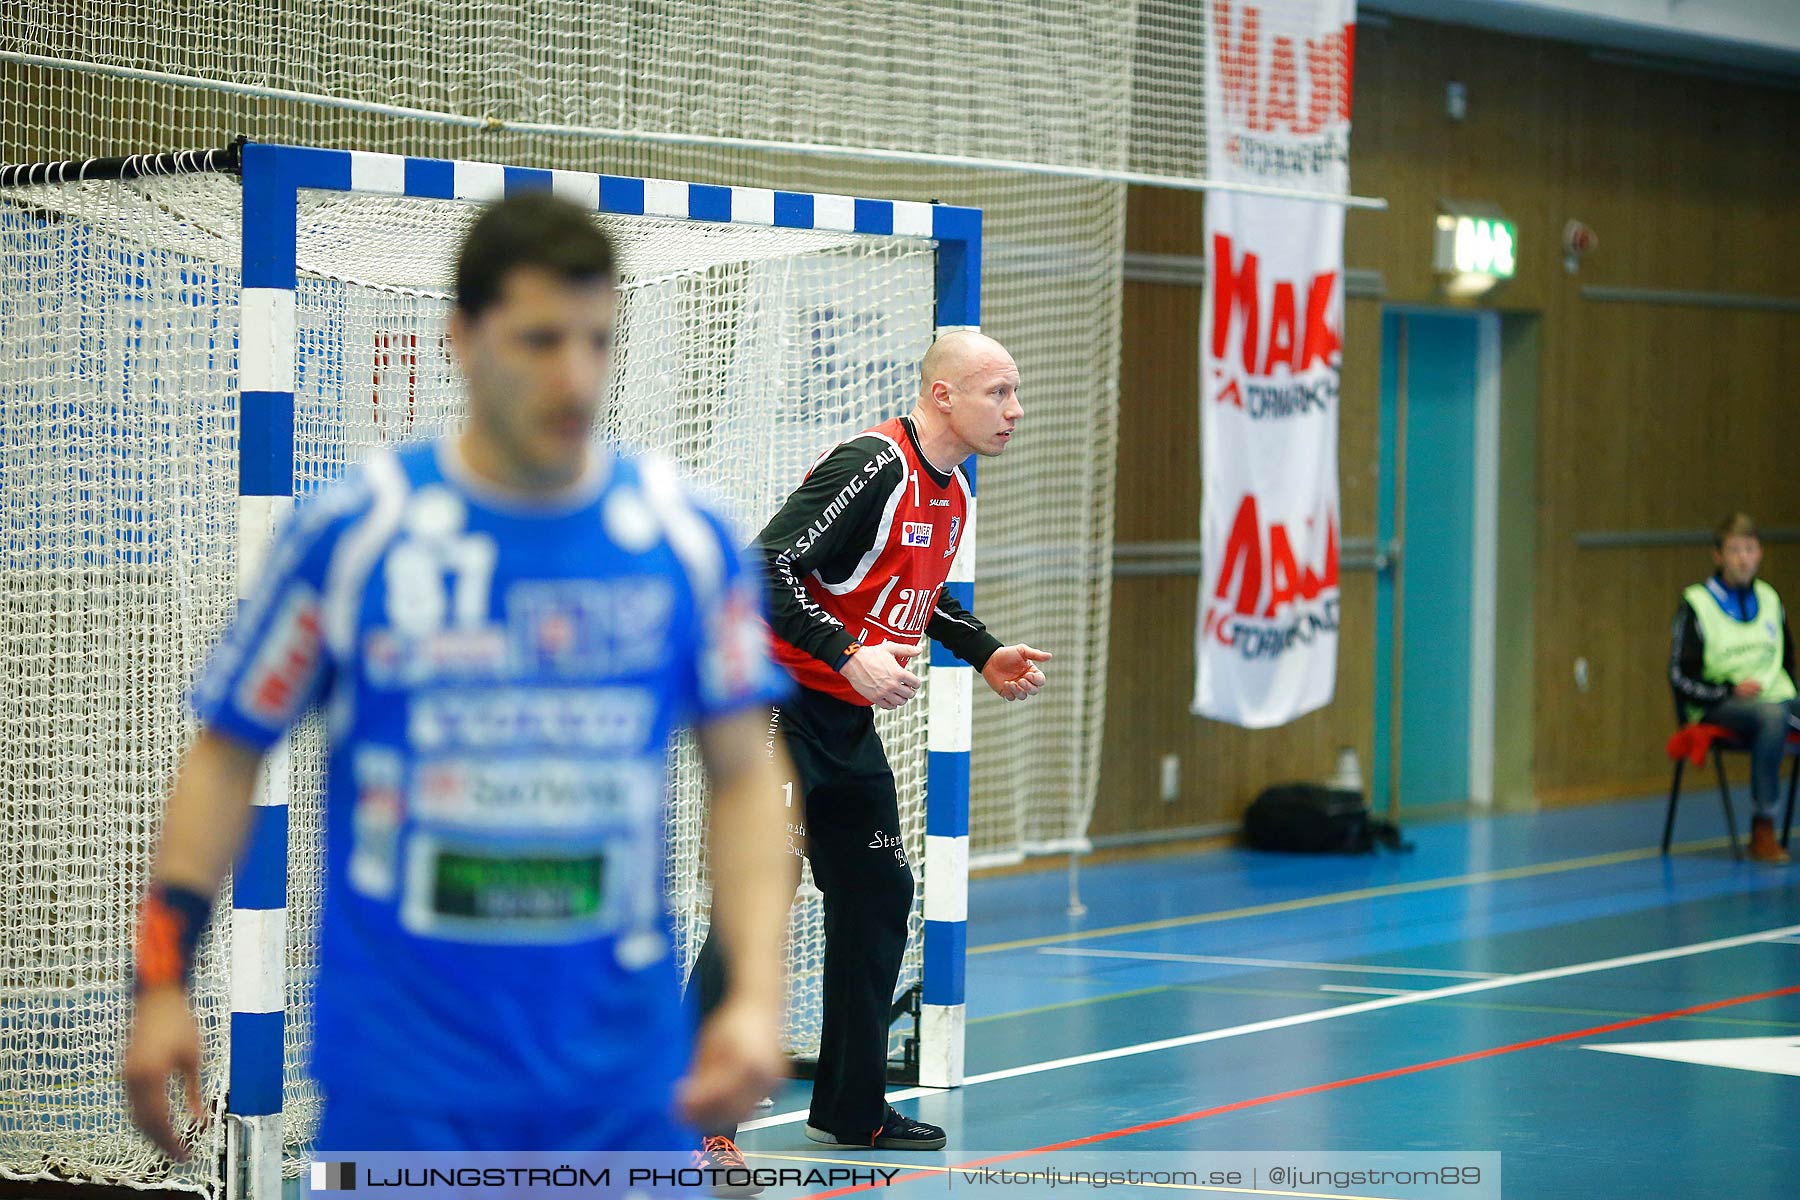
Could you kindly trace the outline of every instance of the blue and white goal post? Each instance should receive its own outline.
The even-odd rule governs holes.
[[[239,596],[243,595],[296,496],[296,379],[308,369],[296,316],[301,205],[309,191],[481,203],[523,191],[548,190],[605,216],[935,241],[935,333],[979,328],[981,212],[962,207],[405,157],[386,154],[251,144],[242,149],[242,284],[240,322]],[[287,748],[271,756],[259,788],[247,849],[233,876],[228,1168],[256,1198],[279,1197],[282,1171],[288,941],[289,801],[293,791]],[[973,670],[934,644],[928,679],[920,1081],[929,1087],[957,1086],[963,1078],[969,795]],[[948,591],[972,608],[977,515],[973,499]],[[964,469],[973,485],[973,458]]]

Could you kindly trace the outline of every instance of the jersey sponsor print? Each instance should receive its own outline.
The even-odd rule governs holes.
[[[787,686],[764,652],[760,575],[745,568],[723,521],[693,499],[668,465],[619,454],[598,462],[588,478],[555,501],[529,507],[470,478],[448,441],[380,455],[298,511],[269,554],[269,568],[195,685],[194,707],[204,725],[258,749],[270,749],[311,706],[324,708],[330,746],[325,776],[326,876],[320,934],[313,1071],[329,1093],[377,1095],[430,1112],[476,1093],[497,1111],[594,1104],[596,1083],[627,1079],[646,1105],[663,1104],[686,1059],[687,1041],[662,880],[666,748],[675,730],[779,699]]]

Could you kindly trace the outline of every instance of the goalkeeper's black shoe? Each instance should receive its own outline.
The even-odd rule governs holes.
[[[816,1142],[843,1147],[925,1151],[941,1149],[946,1145],[947,1138],[944,1130],[936,1126],[909,1118],[887,1105],[883,1124],[871,1133],[856,1135],[844,1135],[823,1130],[809,1123],[805,1127],[805,1136]]]

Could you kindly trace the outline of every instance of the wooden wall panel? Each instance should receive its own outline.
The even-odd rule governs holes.
[[[1346,265],[1381,271],[1390,303],[1439,304],[1429,263],[1431,222],[1441,196],[1498,203],[1520,226],[1518,277],[1487,303],[1541,317],[1536,491],[1502,500],[1535,511],[1534,786],[1540,802],[1625,793],[1666,778],[1659,748],[1672,716],[1664,676],[1668,627],[1680,587],[1707,571],[1705,549],[1580,550],[1578,532],[1707,528],[1729,509],[1748,508],[1768,526],[1800,526],[1800,318],[1792,313],[1603,302],[1582,297],[1584,285],[1800,295],[1800,160],[1790,142],[1800,123],[1800,93],[1596,62],[1580,47],[1398,19],[1359,30],[1352,169],[1354,191],[1387,197],[1389,210],[1347,215]],[[1275,779],[1327,774],[1337,745],[1353,745],[1370,761],[1373,577],[1347,575],[1338,698],[1331,707],[1279,731],[1241,731],[1188,716],[1196,578],[1116,580],[1107,730],[1096,835],[1232,821],[1256,790]],[[1132,283],[1126,290],[1122,380],[1118,541],[1193,539],[1198,529],[1197,290]],[[1345,536],[1374,535],[1380,303],[1353,299],[1347,304],[1341,446]],[[1198,196],[1134,189],[1128,205],[1128,246],[1137,251],[1200,254],[1202,234]],[[1592,225],[1601,243],[1572,277],[1561,264],[1560,231],[1570,217]],[[1764,575],[1800,604],[1800,544],[1769,545]],[[1183,758],[1183,794],[1175,805],[1157,800],[1157,760],[1167,752]],[[1446,82],[1466,84],[1468,118],[1455,123],[1443,111]],[[1588,690],[1575,687],[1575,659],[1588,661]]]

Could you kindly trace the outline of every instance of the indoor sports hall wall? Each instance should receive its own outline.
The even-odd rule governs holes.
[[[1502,664],[1522,690],[1502,710],[1502,755],[1514,756],[1521,781],[1500,803],[1558,802],[1652,790],[1668,781],[1661,746],[1673,719],[1664,676],[1668,628],[1680,587],[1705,573],[1706,547],[1580,549],[1578,533],[1707,529],[1733,507],[1752,511],[1766,527],[1800,527],[1800,314],[1733,307],[1670,306],[1584,299],[1584,285],[1794,297],[1800,254],[1800,161],[1790,142],[1800,123],[1800,91],[1598,61],[1580,47],[1394,18],[1358,28],[1351,188],[1389,199],[1388,212],[1348,214],[1345,267],[1380,272],[1385,296],[1348,295],[1344,357],[1341,466],[1344,538],[1374,537],[1381,305],[1435,303],[1429,234],[1440,196],[1495,202],[1519,225],[1519,275],[1484,303],[1508,313],[1507,336],[1538,337],[1536,414],[1535,488],[1501,496],[1502,519],[1520,526],[1532,613],[1504,613],[1532,648],[1530,663]],[[1355,746],[1367,773],[1372,753],[1375,575],[1347,570],[1337,702],[1279,731],[1253,733],[1190,717],[1194,575],[1115,578],[1109,702],[1096,836],[1232,822],[1259,788],[1280,779],[1328,777],[1338,746]],[[1199,498],[1196,395],[1198,287],[1134,281],[1128,269],[1124,304],[1117,543],[1195,539]],[[1200,197],[1134,188],[1128,202],[1127,251],[1200,255]],[[1790,599],[1800,595],[1800,541],[1769,541],[1765,573]],[[1566,219],[1584,220],[1601,239],[1576,276],[1564,274],[1559,246]],[[1181,756],[1181,794],[1174,804],[1159,800],[1158,759]],[[1469,113],[1460,124],[1445,116],[1445,82],[1466,84]],[[1589,662],[1589,690],[1575,686],[1575,658]]]

